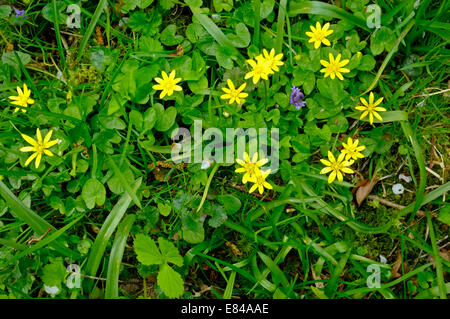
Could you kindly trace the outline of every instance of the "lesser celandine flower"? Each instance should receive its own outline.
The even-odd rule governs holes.
[[[28,146],[20,148],[20,152],[34,152],[27,160],[25,163],[25,166],[28,166],[31,161],[36,158],[35,167],[38,168],[40,164],[43,153],[49,156],[53,156],[52,152],[47,149],[58,143],[58,140],[50,141],[53,131],[51,130],[47,133],[44,139],[42,139],[41,133],[38,127],[36,131],[37,140],[36,140],[24,134],[21,134],[25,141],[33,146]]]
[[[244,160],[244,161],[240,159],[236,159],[237,163],[243,167],[241,167],[236,169],[235,172],[240,173],[245,173],[243,176],[242,181],[244,184],[251,180],[253,180],[254,176],[258,173],[260,173],[260,169],[259,168],[264,165],[268,162],[267,158],[262,159],[258,161],[258,152],[254,153],[251,160],[247,152],[244,152],[243,156]]]
[[[153,89],[162,91],[160,94],[160,98],[162,98],[167,95],[167,96],[171,96],[174,92],[175,91],[180,91],[182,90],[181,86],[177,85],[181,80],[181,78],[175,78],[176,72],[174,69],[170,74],[169,77],[165,71],[162,71],[162,78],[156,77],[154,80],[159,84],[153,85]]]
[[[28,107],[28,105],[34,104],[34,100],[30,98],[31,92],[28,88],[26,84],[24,82],[23,87],[23,91],[19,86],[16,88],[19,96],[10,96],[9,99],[13,100],[13,101],[9,103],[23,107]],[[14,112],[16,112],[20,110],[20,108],[15,108]],[[24,109],[22,109],[22,112],[24,113],[27,111]]]
[[[369,99],[368,103],[362,96],[360,100],[363,105],[360,105],[356,106],[356,109],[363,112],[360,118],[361,120],[369,114],[369,118],[370,124],[373,124],[373,117],[375,116],[378,120],[382,121],[382,117],[376,112],[385,111],[386,111],[386,109],[382,107],[378,107],[379,104],[383,101],[383,97],[379,98],[378,100],[374,102],[374,96],[373,92],[370,92]]]
[[[273,47],[270,52],[270,53],[265,49],[263,49],[263,53],[256,57],[257,60],[261,60],[263,62],[267,63],[271,70],[270,74],[271,73],[275,73],[272,71],[278,72],[279,70],[278,66],[284,65],[284,61],[283,63],[281,60],[283,56],[283,53],[275,54],[275,50]]]
[[[333,80],[336,76],[341,80],[343,80],[343,77],[341,73],[348,73],[351,71],[348,69],[343,67],[349,63],[349,60],[347,59],[340,61],[341,57],[341,54],[338,54],[335,59],[331,53],[329,55],[329,62],[324,60],[320,60],[320,62],[325,68],[320,70],[321,73],[325,73],[325,78],[329,76]]]
[[[353,174],[355,172],[349,168],[354,162],[353,160],[349,161],[345,161],[345,154],[340,153],[336,161],[333,154],[328,150],[328,160],[320,159],[320,160],[326,167],[321,170],[319,174],[325,174],[330,173],[328,179],[328,183],[332,183],[336,178],[342,182],[343,180],[343,173]]]
[[[235,102],[239,105],[241,103],[241,99],[245,98],[249,95],[245,92],[241,92],[245,89],[247,83],[243,83],[240,87],[236,89],[232,80],[229,79],[227,80],[228,88],[222,88],[222,89],[226,94],[221,95],[221,99],[229,99],[228,103],[231,104]]]
[[[364,158],[364,155],[359,152],[363,150],[367,147],[360,145],[362,146],[358,146],[359,142],[358,138],[354,141],[349,137],[347,141],[347,143],[342,143],[343,148],[341,152],[341,153],[345,154],[345,160],[349,160],[351,159],[356,160],[360,158]]]
[[[272,185],[267,182],[266,181],[267,176],[270,174],[271,170],[269,169],[263,172],[259,170],[258,171],[253,177],[250,181],[254,183],[251,188],[250,187],[249,193],[251,193],[258,189],[259,193],[263,195],[264,189],[264,188],[269,189],[273,189]]]
[[[330,26],[330,23],[326,23],[322,28],[320,23],[318,22],[317,21],[315,29],[311,24],[310,28],[312,32],[306,32],[306,35],[311,39],[307,42],[311,43],[314,42],[314,49],[318,49],[322,43],[327,46],[330,46],[330,42],[326,37],[330,35],[335,31],[331,30],[328,30]]]
[[[267,80],[268,80],[268,75],[272,73],[273,73],[271,68],[270,66],[265,59],[257,59],[256,61],[252,59],[248,59],[246,63],[249,63],[253,70],[249,72],[245,75],[244,79],[252,78],[254,84],[258,83],[260,79]]]

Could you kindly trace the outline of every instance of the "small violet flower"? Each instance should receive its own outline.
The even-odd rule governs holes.
[[[292,91],[290,97],[290,104],[294,105],[298,111],[299,110],[302,109],[301,108],[306,106],[306,102],[302,101],[303,97],[304,99],[304,94],[302,93],[300,89],[294,86],[293,88],[292,86]]]
[[[16,14],[16,17],[21,17],[22,19],[25,18],[25,10],[20,10],[14,7],[13,8]]]

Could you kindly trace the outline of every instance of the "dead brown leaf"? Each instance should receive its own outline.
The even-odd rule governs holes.
[[[356,201],[359,207],[370,194],[372,190],[377,183],[379,179],[379,178],[375,176],[371,181],[364,179],[360,180],[360,182],[358,182],[359,187],[358,188],[355,195]]]

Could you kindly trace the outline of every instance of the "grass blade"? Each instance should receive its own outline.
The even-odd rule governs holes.
[[[108,161],[110,162],[115,174],[119,177],[120,182],[122,186],[126,191],[136,205],[140,208],[142,208],[140,201],[136,195],[135,191],[133,191],[129,184],[126,181],[118,166],[116,164],[112,158]]]
[[[1,180],[0,182],[0,196],[5,200],[7,204],[10,209],[10,213],[16,218],[20,219],[32,228],[35,233],[39,236],[43,235],[50,228],[56,230],[56,228],[34,212],[34,211],[24,205],[9,189]],[[56,242],[52,242],[50,246],[65,256],[73,256],[73,254],[77,255],[76,253],[61,244]]]
[[[226,47],[232,51],[234,55],[238,57],[238,64],[243,65],[245,61],[244,57],[241,54],[231,42],[227,37],[213,21],[209,17],[202,13],[201,9],[198,7],[189,6],[194,16],[211,36],[222,46]]]
[[[134,215],[128,215],[120,224],[112,247],[109,261],[108,265],[105,298],[111,299],[119,297],[119,289],[118,284],[119,278],[120,268],[127,239],[132,226],[135,220],[136,216]]]
[[[129,206],[132,200],[128,193],[124,193],[121,197],[108,216],[102,226],[95,240],[90,253],[88,259],[86,267],[87,274],[91,276],[96,276],[97,272],[99,266],[109,240]],[[139,178],[136,183],[134,187],[134,191],[136,192],[140,185],[142,180],[143,179]],[[87,284],[88,289],[92,288],[93,283],[90,280]]]
[[[314,14],[319,15],[328,16],[346,21],[356,25],[365,30],[370,31],[367,25],[365,20],[342,9],[337,7],[337,6],[322,2],[316,1],[296,1],[291,3],[288,12],[289,16],[293,17],[299,14]]]
[[[234,271],[233,270],[227,282],[227,285],[223,295],[223,299],[231,299],[234,285],[235,280],[236,276],[236,272]]]
[[[95,11],[86,31],[83,37],[79,47],[78,50],[78,54],[76,58],[75,62],[79,62],[84,53],[85,47],[86,49],[87,42],[92,34],[100,16],[107,3],[107,0],[100,0]]]

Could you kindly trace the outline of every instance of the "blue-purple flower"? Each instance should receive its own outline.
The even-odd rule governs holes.
[[[294,86],[293,88],[292,86],[292,91],[290,97],[290,104],[294,105],[298,110],[306,106],[306,102],[302,101],[303,97],[304,99],[304,94],[302,93],[300,89]]]
[[[25,18],[25,10],[20,10],[14,7],[13,8],[16,14],[16,17],[21,17],[22,19]]]

